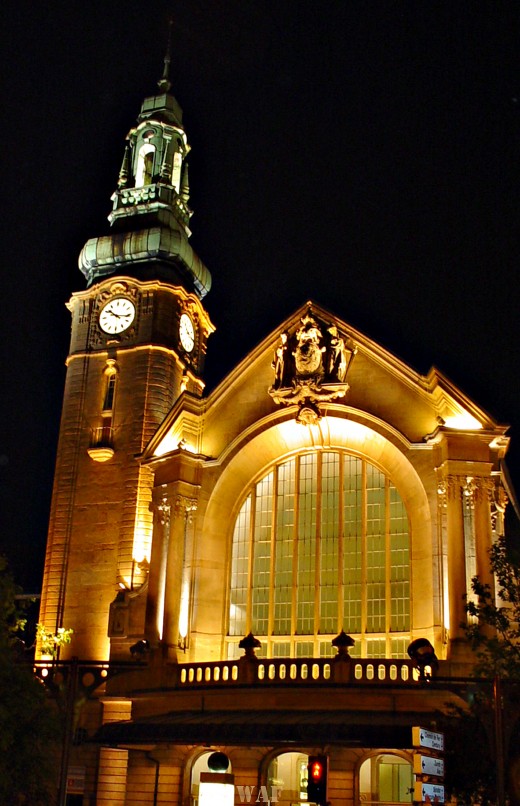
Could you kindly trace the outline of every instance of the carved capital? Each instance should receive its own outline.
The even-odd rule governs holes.
[[[479,487],[476,479],[470,475],[465,477],[459,477],[460,481],[460,486],[462,494],[462,499],[466,509],[470,510],[474,509],[475,501],[478,494]]]
[[[178,494],[175,501],[174,516],[175,518],[184,517],[188,522],[192,522],[192,515],[197,509],[197,500]]]
[[[157,505],[156,510],[159,521],[162,526],[166,526],[169,525],[171,513],[171,506],[168,501],[168,499],[164,496],[161,502]]]
[[[441,508],[447,508],[448,498],[448,485],[445,476],[440,476],[438,480],[437,487],[438,503]]]
[[[439,497],[439,505],[445,509],[448,505],[448,501],[461,501],[466,509],[470,510],[474,509],[476,503],[484,500],[488,500],[494,487],[492,479],[484,477],[475,477],[470,475],[446,474],[438,470],[437,492]]]
[[[496,534],[498,536],[503,536],[505,530],[504,526],[505,511],[509,501],[507,494],[499,479],[490,492],[491,516],[491,521],[492,529]]]

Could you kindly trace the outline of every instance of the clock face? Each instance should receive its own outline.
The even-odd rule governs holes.
[[[125,297],[114,297],[105,304],[102,309],[99,316],[99,324],[101,329],[106,333],[112,335],[121,333],[127,329],[132,323],[135,317],[136,308],[133,302],[129,299]]]
[[[179,337],[182,346],[186,352],[191,352],[193,349],[195,341],[195,332],[193,323],[188,314],[184,313],[180,316],[179,329]]]

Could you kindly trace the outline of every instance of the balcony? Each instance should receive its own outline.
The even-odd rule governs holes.
[[[245,684],[261,688],[277,686],[322,686],[342,684],[349,686],[416,687],[421,678],[412,660],[403,659],[351,659],[338,663],[334,658],[318,659],[309,658],[287,659],[252,659],[243,657],[239,660],[168,664],[168,689],[176,691],[221,688],[231,688]],[[34,662],[34,673],[50,686],[53,681],[61,683],[69,676],[72,667],[77,670],[79,684],[92,687],[94,681],[100,685],[116,675],[129,673],[147,676],[148,664],[144,662],[130,661],[48,661]],[[446,683],[446,678],[434,677],[430,683]]]
[[[113,456],[115,451],[113,446],[114,430],[110,424],[105,424],[92,430],[90,445],[87,450],[88,454],[93,461],[103,463],[110,460]]]
[[[446,710],[448,702],[462,706],[483,681],[446,676],[420,677],[412,661],[404,659],[351,659],[346,660],[302,658],[261,659],[245,655],[238,660],[176,664],[135,661],[104,663],[73,661],[34,663],[35,674],[54,692],[70,691],[71,703],[78,696],[86,698],[100,694],[131,699],[140,704],[133,719],[101,725],[92,739],[96,742],[115,746],[163,742],[185,744],[256,744],[305,743],[311,735],[316,743],[341,743],[366,746],[410,747],[411,726],[419,724]],[[152,696],[153,709],[146,707]]]

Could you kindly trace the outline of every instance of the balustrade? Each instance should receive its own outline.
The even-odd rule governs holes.
[[[227,687],[243,683],[262,686],[324,685],[338,683],[349,685],[398,685],[415,684],[418,679],[418,674],[411,660],[366,659],[351,659],[338,661],[334,658],[316,659],[309,658],[281,659],[265,659],[254,657],[237,660],[178,664],[172,688],[181,689],[211,687]],[[146,668],[146,663],[101,663],[76,661],[80,686],[92,691],[114,675]],[[50,687],[64,685],[70,673],[71,661],[39,661],[34,664],[35,674]]]

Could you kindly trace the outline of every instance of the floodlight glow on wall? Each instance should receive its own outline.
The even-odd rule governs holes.
[[[200,777],[199,794],[199,798],[198,802],[199,806],[234,806],[234,775],[226,773],[201,773]]]

